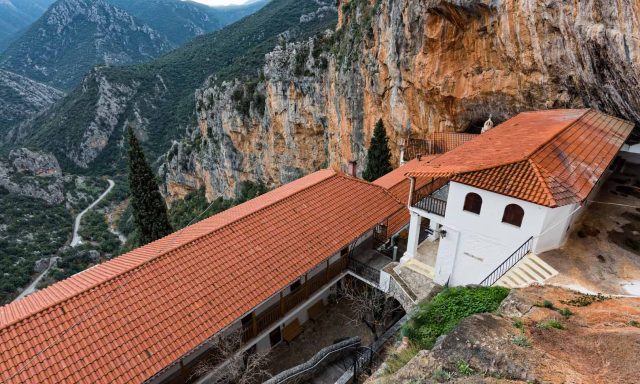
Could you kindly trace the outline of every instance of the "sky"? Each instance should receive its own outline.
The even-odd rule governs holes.
[[[247,1],[248,0],[192,0],[194,1],[205,4],[210,5],[224,5],[237,4],[241,4]]]

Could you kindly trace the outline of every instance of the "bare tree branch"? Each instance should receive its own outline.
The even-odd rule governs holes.
[[[356,323],[362,322],[368,326],[376,339],[384,329],[387,321],[392,315],[396,308],[394,301],[390,296],[379,290],[357,280],[358,279],[348,278],[343,281],[341,293],[343,298],[349,301],[351,310],[353,315],[349,320]]]
[[[205,361],[200,362],[195,369],[194,376],[199,377],[206,377],[205,382],[212,384],[251,384],[260,383],[270,376],[267,370],[267,367],[269,362],[268,353],[257,353],[241,352],[242,342],[242,335],[240,330],[227,335],[217,337],[210,342],[210,349],[213,351]]]

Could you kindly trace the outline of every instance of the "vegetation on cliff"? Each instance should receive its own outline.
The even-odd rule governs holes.
[[[388,138],[381,118],[376,124],[373,135],[367,153],[367,158],[365,171],[363,173],[363,178],[370,182],[379,178],[392,171],[393,169],[390,162],[391,158],[391,153],[388,144]]]
[[[164,199],[159,191],[157,182],[154,174],[146,160],[145,156],[132,128],[128,127],[128,147],[129,173],[128,178],[129,182],[130,200],[133,211],[134,220],[139,238],[140,245],[144,245],[161,238],[171,233],[172,229],[167,214],[167,208]]]
[[[392,373],[403,367],[407,362],[417,354],[419,350],[432,348],[438,337],[452,331],[462,319],[474,314],[495,312],[509,293],[509,289],[501,287],[456,287],[454,288],[446,288],[429,302],[419,304],[417,309],[402,329],[402,333],[409,338],[410,344],[408,348],[401,352],[392,354],[387,362],[387,373]]]

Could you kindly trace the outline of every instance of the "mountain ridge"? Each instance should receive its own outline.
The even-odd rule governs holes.
[[[91,67],[97,64],[115,65],[142,62],[158,56],[174,47],[161,34],[125,11],[104,0],[60,0],[55,3],[32,25],[0,55],[0,67],[29,78],[62,89],[68,89],[74,86]]]

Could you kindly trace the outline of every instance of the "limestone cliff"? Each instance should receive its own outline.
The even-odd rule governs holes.
[[[367,147],[376,119],[383,118],[394,154],[400,138],[408,134],[418,138],[432,131],[464,131],[476,128],[491,114],[499,122],[523,110],[590,106],[640,123],[640,3],[608,1],[588,2],[489,0],[412,1],[408,0],[352,0],[338,3],[338,27],[336,31],[311,41],[294,43],[285,41],[265,58],[264,77],[247,92],[247,84],[206,85],[195,94],[200,128],[193,127],[185,139],[175,144],[161,168],[168,196],[173,199],[202,184],[208,187],[208,197],[233,195],[239,180],[256,180],[274,186],[323,166],[344,167],[348,160],[357,160],[362,171]]]

